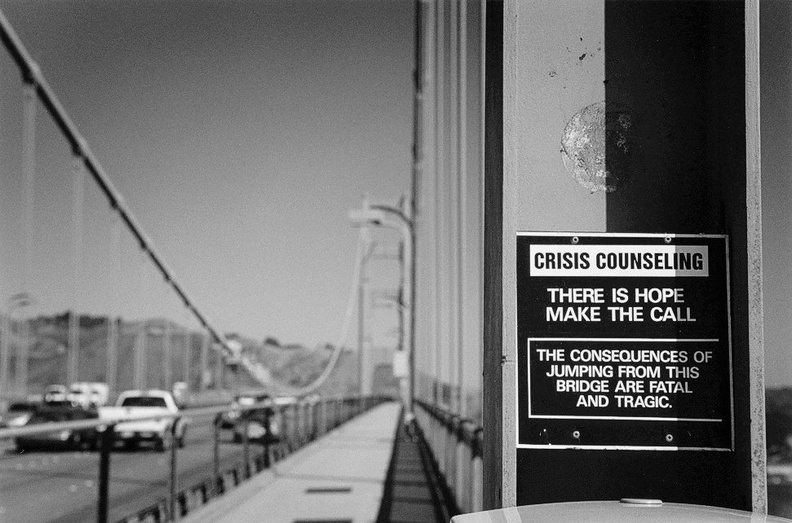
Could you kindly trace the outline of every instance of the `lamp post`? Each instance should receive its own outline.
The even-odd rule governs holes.
[[[12,328],[12,315],[16,310],[34,303],[32,297],[26,293],[18,293],[11,296],[6,303],[5,312],[2,316],[2,333],[0,333],[0,394],[5,400],[10,392],[10,340]],[[28,337],[27,326],[25,326],[20,349],[17,354],[16,365],[16,378],[17,384],[21,383],[23,393],[27,394],[27,371]]]
[[[366,338],[365,333],[365,304],[367,296],[367,281],[366,270],[367,264],[374,252],[375,244],[369,240],[366,234],[363,252],[360,265],[360,276],[358,284],[358,387],[358,391],[360,395],[370,394],[371,390],[370,381],[366,378],[364,370],[366,358],[365,349]]]
[[[407,365],[408,369],[407,384],[403,388],[406,394],[405,407],[407,413],[412,414],[413,408],[414,384],[414,370],[415,310],[413,302],[415,279],[415,252],[414,247],[415,237],[414,224],[411,218],[398,208],[376,204],[370,205],[365,199],[362,208],[350,210],[348,217],[352,223],[359,226],[380,226],[399,230],[403,236],[404,253],[402,267],[402,291],[403,301],[402,306],[409,309],[409,315],[403,315],[402,324],[402,332],[408,332],[406,337],[408,341],[402,350],[406,352]]]

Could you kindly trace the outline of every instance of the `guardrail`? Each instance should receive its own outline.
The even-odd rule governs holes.
[[[274,401],[269,400],[245,406],[223,406],[185,409],[176,414],[139,417],[117,420],[96,419],[29,425],[10,429],[0,429],[0,439],[71,430],[96,429],[98,433],[99,466],[98,479],[97,522],[107,523],[109,510],[109,485],[111,470],[111,454],[115,444],[115,426],[131,419],[138,421],[158,419],[173,419],[170,428],[170,465],[168,497],[121,520],[126,522],[154,520],[159,521],[173,521],[186,514],[190,510],[227,491],[232,487],[352,418],[387,400],[385,397],[349,396],[334,398],[311,398],[302,400]],[[214,421],[212,476],[199,483],[179,490],[177,470],[179,444],[175,445],[177,420],[213,417]],[[242,462],[234,465],[231,469],[221,470],[219,446],[221,430],[221,414],[236,413],[263,409],[270,416],[279,418],[281,425],[278,438],[255,446],[260,449],[252,457],[246,418],[241,417],[243,454]]]
[[[416,419],[424,434],[425,439],[432,451],[438,469],[443,477],[450,492],[454,497],[459,508],[463,513],[483,511],[483,484],[482,453],[483,429],[472,420],[461,417],[439,406],[417,399],[413,402],[420,408],[414,410]]]

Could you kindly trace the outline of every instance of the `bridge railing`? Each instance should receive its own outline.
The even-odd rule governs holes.
[[[315,397],[303,399],[269,400],[245,406],[230,405],[185,409],[175,414],[107,420],[98,418],[75,421],[28,425],[15,428],[0,429],[0,440],[22,436],[89,429],[96,429],[99,455],[97,514],[96,520],[101,523],[107,523],[110,506],[109,487],[111,476],[111,455],[115,445],[116,425],[130,420],[139,421],[159,419],[171,419],[170,432],[170,469],[168,483],[168,494],[155,503],[123,518],[127,522],[155,520],[160,521],[174,521],[196,507],[221,494],[260,471],[345,422],[383,402],[389,398],[368,396],[347,396],[330,398]],[[175,444],[177,420],[213,417],[212,475],[198,483],[183,487],[179,485],[177,469],[179,446]],[[235,413],[243,427],[241,433],[242,459],[229,468],[222,469],[219,450],[222,414]],[[272,423],[279,423],[278,433],[272,438],[265,438],[261,445],[253,445],[248,438],[247,422],[242,412],[264,410]]]
[[[443,477],[450,492],[455,498],[457,505],[462,512],[475,512],[483,510],[483,486],[482,451],[483,429],[472,420],[461,417],[440,406],[416,399],[415,416],[431,449],[438,468]]]

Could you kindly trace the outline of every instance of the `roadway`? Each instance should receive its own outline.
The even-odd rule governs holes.
[[[71,523],[96,521],[98,490],[99,452],[33,451],[18,454],[11,440],[0,441],[0,521],[23,521]],[[159,452],[144,448],[131,451],[116,450],[111,454],[109,496],[109,521],[117,521],[148,507],[167,497],[169,490],[170,452]],[[186,447],[178,450],[178,487],[182,489],[209,479],[212,474],[213,444],[213,430],[211,418],[193,420],[188,430]],[[221,471],[243,461],[242,445],[231,441],[231,431],[223,430],[220,441]],[[253,449],[260,450],[259,446],[251,445],[251,457]]]

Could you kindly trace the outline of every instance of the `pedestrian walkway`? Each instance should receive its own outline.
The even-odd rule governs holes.
[[[377,520],[388,470],[391,462],[394,438],[397,432],[401,408],[398,403],[388,402],[360,415],[246,481],[231,491],[186,516],[183,520],[192,523],[233,523],[256,522],[279,523],[345,523],[372,522]]]

